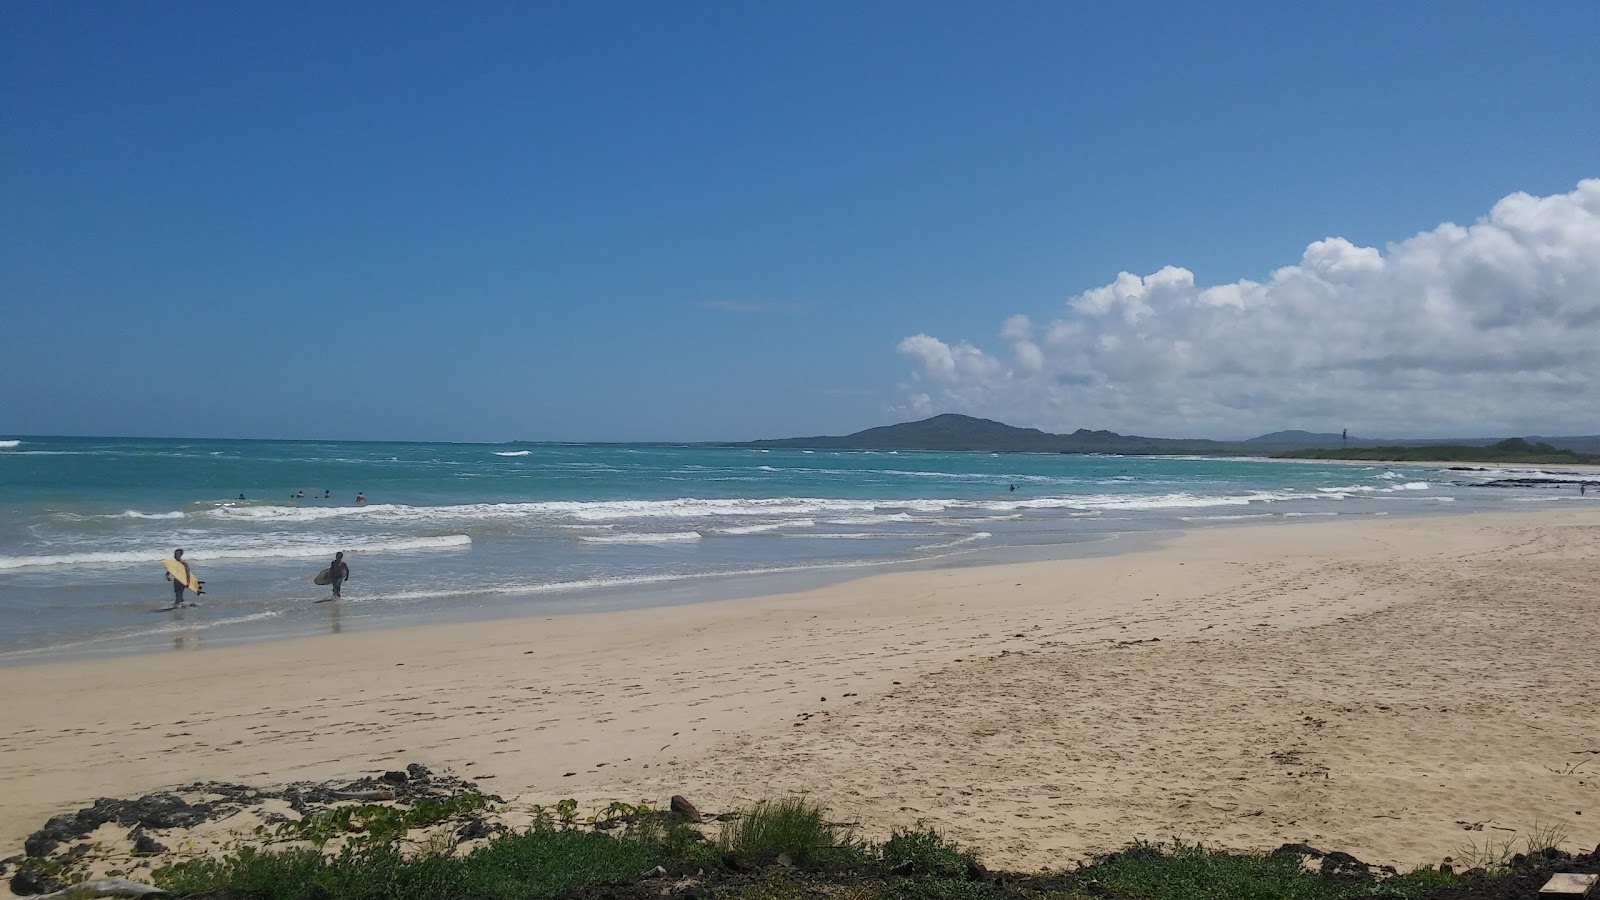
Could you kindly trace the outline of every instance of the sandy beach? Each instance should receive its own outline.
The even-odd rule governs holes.
[[[46,818],[105,797],[127,797],[202,779],[264,784],[365,775],[415,762],[475,779],[519,809],[572,796],[584,804],[685,795],[710,812],[793,791],[809,792],[869,831],[925,822],[980,850],[991,866],[1058,867],[1138,838],[1195,840],[1242,849],[1302,841],[1400,867],[1437,862],[1469,845],[1559,823],[1585,849],[1600,840],[1600,508],[1539,512],[1211,528],[1179,536],[1154,549],[1101,558],[888,574],[788,595],[640,610],[338,634],[255,645],[1,668],[0,856],[10,856]]]

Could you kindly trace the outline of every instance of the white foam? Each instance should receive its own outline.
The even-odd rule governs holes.
[[[221,505],[198,515],[233,522],[290,524],[345,519],[381,524],[410,525],[523,519],[553,525],[565,522],[614,522],[632,520],[713,520],[721,518],[756,517],[763,519],[828,517],[829,524],[873,524],[920,521],[928,514],[967,511],[1002,514],[1032,511],[1097,512],[1103,510],[1157,510],[1232,506],[1309,499],[1336,500],[1341,496],[1320,491],[1266,490],[1232,494],[1201,494],[1185,491],[1156,494],[1093,494],[983,500],[943,498],[893,499],[857,499],[802,497],[748,498],[707,498],[681,497],[670,499],[590,501],[544,501],[422,506],[379,504],[363,506]]]
[[[588,535],[578,536],[580,541],[591,543],[620,544],[624,543],[635,544],[645,544],[691,542],[702,540],[702,535],[696,531],[687,531],[683,532],[655,533],[629,533],[613,535]]]
[[[180,511],[174,511],[162,513],[145,513],[134,510],[128,510],[121,513],[107,516],[104,518],[153,520],[168,520],[185,518],[186,514]]]
[[[948,542],[922,545],[915,548],[916,551],[921,552],[950,549],[992,537],[991,533],[982,531],[967,535]]]
[[[898,523],[918,521],[918,517],[905,513],[876,515],[849,516],[825,519],[826,524],[837,525],[865,525],[891,523]]]
[[[11,440],[0,440],[0,449],[9,449],[17,447],[21,445],[22,441],[13,439]]]
[[[352,554],[457,549],[473,543],[468,535],[439,536],[343,542],[319,536],[304,541],[287,544],[271,544],[243,547],[192,547],[186,550],[185,559],[197,563],[219,560],[229,560],[315,558],[326,556],[337,548]],[[0,570],[60,566],[139,564],[161,561],[170,551],[164,549],[91,552],[28,556],[0,556]]]
[[[531,455],[531,450],[519,450],[517,451],[495,451],[494,455],[502,457],[523,457]]]
[[[1427,490],[1429,487],[1428,483],[1419,481],[1415,482],[1409,482],[1401,484],[1395,487],[1394,490]]]
[[[796,529],[813,527],[817,522],[813,519],[793,519],[776,522],[742,526],[731,526],[719,529],[716,533],[730,535],[746,535],[763,533],[790,528]]]

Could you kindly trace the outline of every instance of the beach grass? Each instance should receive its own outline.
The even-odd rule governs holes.
[[[801,797],[789,797],[761,802],[723,825],[718,841],[719,846],[725,851],[747,859],[758,860],[781,855],[794,865],[814,866],[831,862],[855,861],[863,855],[863,850],[854,843],[849,829],[827,822],[825,807]]]

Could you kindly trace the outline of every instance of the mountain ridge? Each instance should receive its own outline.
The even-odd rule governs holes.
[[[1166,455],[1255,456],[1294,451],[1390,446],[1413,447],[1446,445],[1487,446],[1503,441],[1506,437],[1451,439],[1372,439],[1297,430],[1278,431],[1239,441],[1178,438],[1158,438],[1081,428],[1069,434],[1057,434],[956,413],[944,413],[924,419],[874,427],[845,435],[819,435],[722,444],[728,446],[770,449],[927,450],[1064,453],[1112,453],[1130,455]],[[1600,451],[1600,435],[1565,437],[1527,437],[1560,448],[1583,452]]]

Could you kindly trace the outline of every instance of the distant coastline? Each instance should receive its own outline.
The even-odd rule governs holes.
[[[1486,447],[1460,445],[1394,446],[1330,449],[1325,448],[1291,451],[1275,454],[1278,458],[1302,460],[1448,463],[1457,462],[1477,462],[1528,465],[1600,465],[1600,454],[1581,453],[1542,442],[1532,443],[1520,438],[1511,438]]]
[[[975,452],[1298,458],[1395,460],[1600,463],[1600,435],[1583,436],[1510,438],[1519,446],[1492,456],[1473,457],[1474,452],[1489,453],[1508,442],[1505,437],[1400,440],[1351,437],[1344,434],[1280,431],[1241,441],[1148,437],[1082,429],[1069,434],[1056,434],[958,414],[943,414],[922,420],[877,427],[841,436],[816,436],[711,444],[705,446],[778,449],[906,451],[966,451]],[[1383,452],[1388,456],[1343,456],[1368,451]],[[1446,454],[1441,456],[1411,455],[1425,452]],[[1525,461],[1510,458],[1519,453],[1528,457]]]

